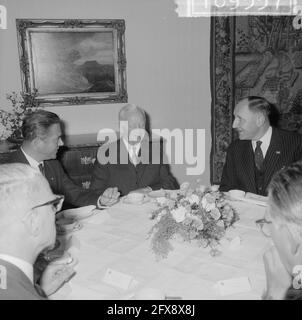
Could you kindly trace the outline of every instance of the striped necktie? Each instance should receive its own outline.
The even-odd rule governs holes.
[[[258,170],[261,171],[262,169],[264,159],[262,149],[261,151],[261,147],[262,141],[258,141],[256,142],[255,155],[255,164]]]

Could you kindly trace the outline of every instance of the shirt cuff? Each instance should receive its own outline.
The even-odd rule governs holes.
[[[101,199],[102,195],[100,196],[99,197],[97,201],[97,209],[104,209],[104,206],[106,206],[101,203]]]

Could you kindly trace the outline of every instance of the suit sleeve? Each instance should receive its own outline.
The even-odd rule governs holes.
[[[234,179],[235,171],[234,173],[235,164],[233,158],[233,156],[234,150],[232,145],[231,144],[227,151],[226,160],[225,164],[224,165],[221,179],[220,186],[219,190],[225,192],[234,189]]]
[[[109,176],[109,171],[108,164],[104,165],[100,164],[98,160],[96,160],[94,166],[91,182],[90,187],[91,190],[100,194],[101,195],[107,189]]]
[[[68,203],[78,207],[82,206],[91,205],[97,205],[97,201],[100,194],[95,193],[93,190],[86,190],[75,184],[67,175],[64,171],[61,165],[59,165],[58,168],[62,181],[62,193],[63,193],[65,197],[65,201]]]
[[[164,151],[164,146],[162,140],[160,143],[160,162],[159,179],[157,182],[149,186],[154,190],[157,190],[162,188],[172,190],[179,189],[179,184],[175,177],[174,177],[170,171],[170,166],[169,166],[167,157]]]
[[[302,136],[297,134],[297,145],[295,154],[295,158],[294,160],[295,162],[298,161],[302,160]]]

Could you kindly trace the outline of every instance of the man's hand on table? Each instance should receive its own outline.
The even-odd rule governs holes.
[[[116,187],[112,188],[108,188],[104,191],[103,195],[101,195],[98,201],[98,205],[101,206],[111,206],[117,202],[119,198],[120,194],[120,192],[118,192],[118,188]]]
[[[40,283],[42,288],[47,296],[49,296],[54,293],[60,288],[67,282],[71,279],[75,272],[72,266],[68,266],[64,264],[49,264],[44,271],[42,275]]]
[[[291,285],[292,280],[291,276],[286,269],[281,261],[277,250],[275,246],[272,246],[269,250],[264,253],[263,258],[266,276],[266,282],[267,284],[266,291],[263,298],[266,299],[282,300],[285,296],[288,289]]]

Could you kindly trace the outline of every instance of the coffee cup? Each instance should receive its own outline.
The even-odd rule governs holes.
[[[145,197],[145,195],[141,193],[137,193],[133,192],[134,193],[129,193],[127,196],[127,200],[131,203],[139,203],[143,202],[143,201]]]
[[[234,190],[230,190],[229,193],[230,196],[236,198],[243,198],[245,196],[245,192],[241,190],[233,189]]]
[[[57,221],[57,225],[60,231],[69,231],[73,230],[77,223],[77,221],[73,219],[67,218],[62,218],[58,220]]]

